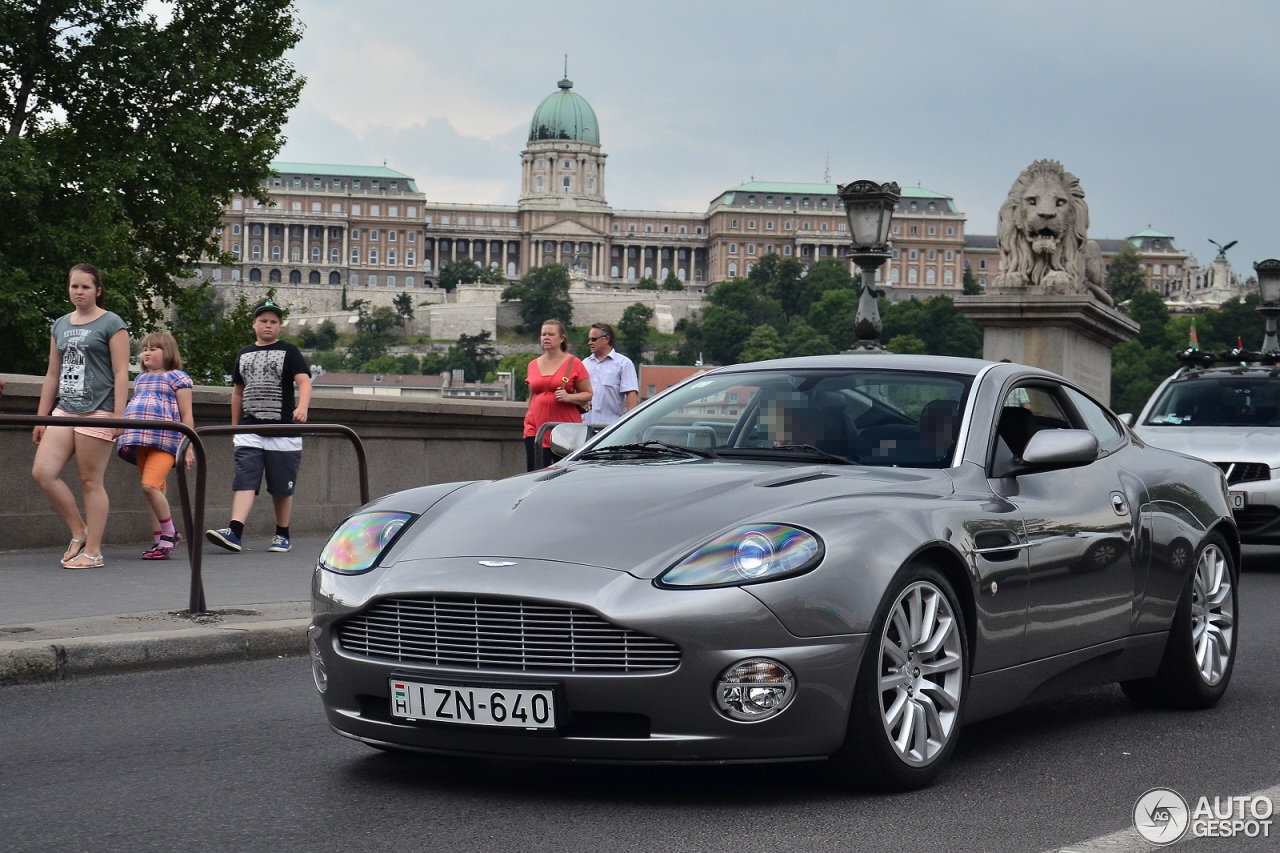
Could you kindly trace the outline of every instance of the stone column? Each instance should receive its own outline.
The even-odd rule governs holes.
[[[957,309],[984,329],[983,357],[992,361],[1008,360],[1050,370],[1074,382],[1105,404],[1110,402],[1111,352],[1116,345],[1136,337],[1140,325],[1088,295],[1037,294],[958,296],[954,298]]]

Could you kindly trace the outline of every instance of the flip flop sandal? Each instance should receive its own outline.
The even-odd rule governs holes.
[[[68,546],[66,552],[75,551],[69,556],[64,556],[60,562],[64,565],[68,562],[75,559],[83,552],[87,539],[87,528],[84,534],[85,538],[71,538]]]
[[[93,555],[82,552],[72,560],[63,563],[63,569],[83,569],[100,568],[104,566],[104,559],[101,554]]]
[[[141,557],[145,560],[165,560],[169,559],[172,548],[164,548],[157,544],[151,549],[144,553]]]

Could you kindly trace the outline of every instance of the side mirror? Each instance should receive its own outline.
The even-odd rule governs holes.
[[[1131,413],[1124,413],[1117,416],[1127,427],[1133,427],[1135,423],[1136,419],[1135,415]]]
[[[586,442],[592,429],[587,425],[579,423],[561,423],[551,428],[550,439],[551,450],[557,457],[564,457],[581,448]]]
[[[1088,430],[1054,429],[1046,429],[1035,433],[1028,442],[1022,454],[1022,460],[1025,466],[1036,469],[1068,468],[1089,464],[1097,459],[1099,451],[1098,439]]]

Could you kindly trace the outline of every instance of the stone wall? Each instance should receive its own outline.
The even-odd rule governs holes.
[[[453,341],[463,334],[476,335],[487,330],[495,340],[498,328],[510,328],[520,324],[519,303],[501,303],[502,285],[460,285],[454,294],[431,288],[348,288],[347,300],[365,299],[375,307],[391,307],[393,298],[402,292],[409,292],[415,302],[415,318],[406,328],[406,333],[427,335],[436,340]],[[627,307],[639,302],[654,310],[653,326],[661,333],[672,333],[676,323],[702,307],[702,294],[690,292],[574,288],[570,294],[574,308],[573,322],[581,327],[596,322],[618,323]],[[330,318],[341,331],[354,331],[351,321],[356,312],[341,309],[342,287],[333,285],[231,282],[225,280],[212,283],[219,294],[232,303],[242,290],[252,303],[264,298],[269,287],[275,287],[276,299],[288,307],[290,314],[286,333],[296,334],[300,320],[312,326]]]
[[[521,435],[526,403],[434,399],[376,398],[318,393],[312,399],[309,422],[347,424],[361,437],[368,457],[370,497],[422,485],[461,480],[500,478],[525,471],[525,453]],[[0,426],[0,530],[4,531],[3,549],[65,546],[67,531],[29,475],[34,453],[30,427]],[[349,440],[339,436],[307,437],[293,510],[292,530],[302,534],[326,533],[359,504],[358,465]],[[108,543],[145,543],[150,541],[150,526],[136,468],[116,458],[108,466],[107,489],[113,504],[105,538]],[[232,470],[231,436],[210,436],[206,441],[209,469],[206,490],[205,527],[224,527],[229,520]],[[36,414],[41,377],[3,374],[7,384],[0,399],[0,414]],[[196,427],[229,423],[230,388],[197,387],[193,393]],[[250,542],[269,538],[274,529],[271,503],[264,486],[245,529]],[[180,513],[176,475],[169,476],[170,503]],[[73,459],[63,476],[79,497]],[[188,484],[194,494],[195,472],[189,472]]]

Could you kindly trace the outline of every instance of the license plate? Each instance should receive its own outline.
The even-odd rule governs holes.
[[[400,718],[452,724],[530,729],[555,729],[554,693],[549,689],[537,689],[441,684],[392,678],[390,684],[392,716]]]
[[[1231,509],[1244,509],[1247,503],[1247,493],[1242,491],[1229,491]]]

